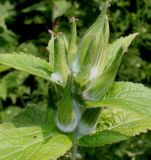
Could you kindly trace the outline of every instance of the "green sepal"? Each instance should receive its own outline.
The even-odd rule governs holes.
[[[86,89],[82,94],[83,98],[86,100],[96,100],[101,98],[109,89],[112,85],[113,82],[118,69],[122,58],[123,54],[121,54],[121,50],[120,50],[115,60],[114,61],[114,62],[107,71],[102,74],[94,80],[88,84],[87,88]]]
[[[95,108],[91,109],[87,109],[82,116],[82,117],[79,123],[78,128],[78,135],[81,136],[91,134],[94,130],[95,132],[96,125],[98,120],[100,116],[101,110],[101,108]]]
[[[106,69],[106,71],[113,62],[116,56],[117,52],[119,49],[120,48],[124,49],[123,50],[123,52],[127,52],[128,48],[129,47],[131,43],[134,39],[139,33],[135,33],[131,34],[125,37],[122,37],[113,42],[114,43],[109,44],[108,53],[107,60]]]
[[[83,36],[80,41],[78,45],[77,54],[75,58],[74,62],[72,66],[72,71],[73,71],[75,75],[79,72],[82,66],[84,61],[85,61],[85,57],[88,57],[86,56],[90,43],[91,45],[92,40],[96,40],[95,41],[93,48],[93,53],[90,54],[93,54],[93,57],[91,57],[92,61],[92,65],[94,63],[96,63],[96,56],[99,56],[100,58],[100,54],[105,54],[105,52],[100,53],[101,49],[105,46],[107,46],[108,39],[107,37],[104,37],[104,31],[109,27],[105,26],[108,25],[107,14],[106,16],[105,12],[102,12],[102,13],[94,23],[87,31]],[[105,40],[104,39],[104,38],[107,39],[107,41]],[[105,43],[107,44],[104,44]]]
[[[47,49],[49,52],[49,61],[50,69],[51,67],[53,72],[54,68],[54,41],[55,39],[54,34],[55,33],[51,32],[51,38],[48,43]]]
[[[128,47],[133,39],[136,37],[137,33],[135,33],[126,37],[122,37],[109,46],[108,53],[110,55],[108,60],[107,61],[106,68],[105,68],[103,73],[87,85],[87,86],[82,95],[84,99],[91,100],[96,100],[101,99],[102,96],[109,90],[113,83],[118,69],[120,65],[122,58],[123,54],[126,52]]]
[[[81,67],[79,73],[75,76],[75,80],[82,86],[86,85],[87,82],[92,81],[99,75],[103,72],[107,61],[107,51],[108,47],[109,31],[108,19],[106,15],[102,15],[101,18],[102,18],[102,22],[99,29],[94,35],[90,35],[89,38],[91,41],[88,47],[85,55],[84,60],[81,65]]]
[[[75,82],[79,84],[80,87],[84,86],[88,81],[89,80],[88,78],[90,75],[91,62],[93,49],[94,49],[94,46],[95,42],[93,37],[92,39],[89,46],[87,50],[87,52],[85,56],[85,60],[84,60],[82,65],[81,66],[79,73],[75,76]]]
[[[77,41],[76,43],[77,39],[77,34],[76,23],[77,19],[75,19],[74,17],[70,19],[71,27],[71,35],[68,48],[68,52],[67,57],[69,66],[71,67],[73,63],[75,56],[77,52]]]
[[[97,44],[94,49],[92,59],[91,65],[90,74],[89,80],[92,81],[99,75],[104,71],[106,65],[108,52],[108,48],[109,32],[109,28],[108,19],[107,15],[102,16],[102,26],[99,27],[102,27],[102,31],[101,29],[99,33],[98,31],[95,41],[95,44]]]
[[[56,103],[57,109],[55,116],[56,124],[59,129],[63,132],[70,133],[68,132],[73,132],[77,126],[81,117],[82,111],[80,108],[80,105],[75,101],[73,96],[71,92],[71,82],[69,81],[67,81],[66,86],[65,85],[64,91],[62,95],[62,98]]]

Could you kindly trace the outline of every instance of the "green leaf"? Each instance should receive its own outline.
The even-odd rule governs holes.
[[[7,89],[14,90],[14,88],[16,88],[17,86],[17,88],[22,85],[23,85],[24,82],[29,75],[29,74],[25,72],[21,72],[16,70],[14,71],[12,71],[7,74],[1,79],[2,83],[5,83],[7,88]]]
[[[93,146],[93,147],[97,146],[101,146],[106,144],[110,144],[124,140],[131,137],[139,134],[143,132],[145,132],[149,129],[151,129],[151,118],[146,116],[142,114],[138,114],[134,112],[124,109],[116,107],[117,108],[106,108],[102,111],[101,116],[98,123],[96,132],[94,134],[85,136],[80,139],[79,140],[79,144],[83,146]]]
[[[49,5],[44,3],[44,2],[40,2],[33,4],[26,8],[21,11],[25,13],[26,13],[34,11],[45,12],[47,11],[49,6],[47,6]]]
[[[63,15],[63,13],[64,15],[66,11],[70,8],[71,4],[71,3],[65,0],[57,0],[52,2],[55,4],[53,5],[52,20],[54,20],[59,17]]]
[[[4,65],[0,65],[0,72],[4,72],[10,69],[11,67]]]
[[[115,41],[113,43],[109,44],[108,52],[107,63],[106,70],[109,68],[115,59],[118,51],[121,47],[124,53],[125,52],[129,49],[128,48],[133,40],[138,34],[139,33],[134,33],[132,34],[131,34],[125,37],[121,37]]]
[[[50,70],[49,64],[50,63],[48,63],[44,60],[29,54],[20,53],[20,54],[15,53],[13,54],[0,54],[0,63],[11,67],[19,70],[27,72],[34,75],[39,76],[48,80],[50,80],[51,68]]]
[[[12,120],[22,109],[20,107],[14,106],[10,106],[0,112],[0,118],[1,118],[0,122],[4,122]]]
[[[53,112],[51,111],[47,112],[43,109],[41,109],[37,107],[32,108],[31,106],[24,111],[22,112],[9,123],[5,123],[0,125],[0,159],[3,160],[41,160],[41,159],[46,160],[55,160],[59,157],[65,154],[70,148],[72,143],[68,137],[60,133],[59,133],[54,124],[53,117]]]
[[[1,82],[0,80],[0,99],[3,98],[1,99],[6,100],[7,94],[7,87],[5,82]]]
[[[126,108],[130,110],[150,116],[151,116],[151,89],[150,89],[146,87],[141,84],[137,84],[129,82],[115,82],[112,87],[109,91],[101,100],[93,102],[86,102],[86,105],[91,108],[93,106],[100,106],[115,107]]]
[[[6,1],[8,2],[3,3],[5,4],[0,4],[0,16],[1,14],[0,23],[0,27],[2,27],[6,32],[7,28],[6,23],[5,22],[8,17],[12,14],[12,9],[15,7],[9,3],[11,2]]]

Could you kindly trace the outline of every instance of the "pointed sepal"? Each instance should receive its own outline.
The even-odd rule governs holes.
[[[102,96],[109,90],[113,83],[117,72],[121,62],[123,54],[127,51],[128,46],[131,44],[132,40],[136,37],[137,33],[135,33],[126,37],[122,37],[114,42],[110,45],[109,46],[108,53],[109,57],[107,61],[106,68],[105,68],[103,73],[91,82],[88,84],[86,88],[82,94],[83,98],[89,100],[96,100],[101,99]]]

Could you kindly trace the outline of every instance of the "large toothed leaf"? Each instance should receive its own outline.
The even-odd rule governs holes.
[[[151,89],[150,89],[146,87],[141,84],[137,84],[129,82],[115,82],[112,87],[109,91],[100,101],[92,102],[86,102],[87,106],[89,107],[96,106],[104,106],[113,107],[126,108],[132,110],[136,112],[145,114],[149,116],[151,116]]]
[[[44,60],[29,54],[20,53],[20,54],[15,53],[13,54],[0,54],[0,63],[11,67],[19,70],[27,72],[34,75],[39,76],[48,80],[50,79],[51,69],[49,65],[49,63],[48,63]]]
[[[28,108],[12,120],[12,122],[6,123],[0,125],[0,160],[43,160],[55,160],[59,157],[63,155],[70,149],[71,145],[71,143],[70,139],[66,136],[58,132],[58,131],[54,125],[53,116],[53,112],[49,110],[49,113],[46,113],[46,111],[38,108],[39,107],[34,107],[36,108]]]
[[[138,114],[134,112],[133,112],[123,109],[116,107],[118,108],[108,108],[103,110],[101,114],[101,116],[99,120],[96,132],[94,134],[85,136],[83,137],[79,140],[79,144],[83,146],[101,146],[106,144],[110,144],[124,140],[132,136],[138,135],[139,134],[143,132],[145,132],[149,129],[151,129],[151,118],[146,116],[142,114]]]

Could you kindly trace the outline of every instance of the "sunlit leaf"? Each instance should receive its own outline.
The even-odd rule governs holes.
[[[79,141],[79,144],[83,146],[101,146],[106,144],[110,144],[121,141],[131,137],[139,134],[143,132],[145,132],[149,129],[151,129],[151,118],[146,116],[147,115],[139,114],[135,113],[128,110],[116,107],[117,108],[107,108],[102,111],[97,127],[96,132],[93,134],[82,137]]]
[[[0,159],[3,160],[16,160],[16,158],[19,160],[41,160],[41,159],[45,160],[52,159],[50,160],[55,160],[59,157],[64,154],[69,150],[71,146],[71,142],[69,138],[66,136],[58,132],[58,131],[54,125],[53,119],[53,115],[52,111],[48,112],[37,107],[33,108],[28,108],[24,111],[22,112],[10,122],[8,123],[4,123],[0,125]]]
[[[29,54],[20,53],[20,54],[15,53],[13,54],[0,54],[0,63],[11,67],[16,69],[30,73],[34,75],[39,76],[48,80],[50,80],[51,70],[49,64],[49,63],[44,60]]]
[[[141,84],[137,84],[129,82],[115,82],[112,87],[109,91],[101,100],[92,102],[86,102],[89,108],[90,105],[90,109],[93,106],[100,106],[104,107],[105,106],[110,107],[114,107],[125,108],[136,112],[145,114],[146,115],[151,116],[151,89],[150,89],[146,87]]]

